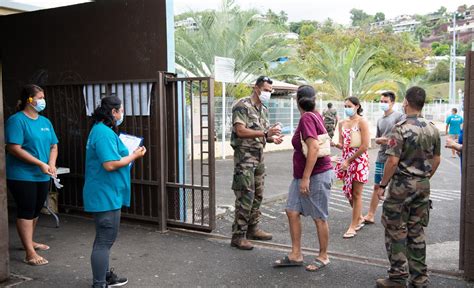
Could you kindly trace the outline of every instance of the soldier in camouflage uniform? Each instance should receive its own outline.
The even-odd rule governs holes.
[[[328,103],[327,105],[327,109],[324,110],[322,115],[324,120],[324,125],[330,137],[333,138],[335,129],[339,120],[338,116],[337,115],[337,110],[334,108],[332,103]]]
[[[233,236],[232,237],[231,246],[246,250],[251,250],[254,246],[246,239],[267,240],[272,240],[272,235],[258,228],[257,225],[260,219],[260,207],[263,197],[265,170],[263,154],[263,150],[267,142],[272,142],[278,144],[282,143],[281,129],[278,125],[270,127],[268,120],[268,109],[262,102],[269,101],[272,91],[272,81],[267,76],[261,76],[257,80],[254,90],[251,96],[239,100],[232,108],[232,120],[233,126],[231,138],[231,145],[234,150],[234,173],[232,187],[236,196],[235,207],[235,217],[232,229]]]
[[[388,272],[389,278],[377,280],[377,287],[406,287],[407,278],[411,287],[427,287],[428,281],[426,258],[426,249],[424,229],[428,225],[430,204],[430,179],[438,168],[440,161],[440,135],[435,125],[420,116],[426,97],[425,91],[418,87],[412,87],[407,92],[403,105],[407,118],[396,124],[389,136],[389,148],[386,152],[389,156],[385,164],[384,176],[377,192],[380,198],[383,198],[385,188],[387,187],[387,196],[383,204],[382,223],[385,228],[385,243],[390,264]]]

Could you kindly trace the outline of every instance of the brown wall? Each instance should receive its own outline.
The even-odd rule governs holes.
[[[41,85],[69,81],[92,81],[138,79],[145,79],[155,77],[157,71],[167,71],[166,0],[96,0],[96,2],[26,13],[4,16],[0,16],[0,54],[3,64],[3,76],[6,107],[5,116],[11,115],[21,85],[31,82]]]
[[[166,0],[96,0],[96,2],[26,13],[4,16],[0,16],[0,62],[4,70],[0,77],[0,147],[4,147],[4,134],[3,127],[4,119],[14,112],[14,108],[22,85],[32,83],[40,85],[58,83],[156,78],[157,71],[167,71],[167,55]],[[0,282],[9,276],[8,263],[8,225],[4,159],[4,149],[0,149]]]
[[[461,214],[461,226],[460,249],[460,269],[463,269],[467,279],[474,280],[474,177],[468,177],[474,175],[474,85],[474,52],[469,52],[467,56],[466,65],[465,97],[464,102],[464,123],[463,127],[464,131],[463,142],[463,155],[462,178]]]
[[[5,175],[5,150],[0,148],[0,282],[6,280],[9,276],[9,252],[8,248],[9,242],[8,224],[7,205],[7,195]],[[4,102],[0,101],[0,147],[4,147],[4,132],[3,127],[4,123],[3,118],[3,103]],[[0,100],[2,95],[2,65],[0,60]]]

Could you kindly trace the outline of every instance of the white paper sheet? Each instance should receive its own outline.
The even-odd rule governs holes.
[[[134,136],[129,134],[121,133],[120,133],[119,137],[123,143],[127,148],[129,152],[129,156],[130,155],[142,144],[143,140],[143,138]]]

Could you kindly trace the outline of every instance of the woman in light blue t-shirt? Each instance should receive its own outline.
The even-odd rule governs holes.
[[[43,89],[35,85],[30,84],[23,87],[20,99],[17,108],[18,112],[9,117],[5,126],[5,140],[7,153],[6,158],[6,167],[7,185],[16,203],[17,221],[16,219],[17,230],[26,253],[24,262],[35,266],[48,264],[47,260],[38,254],[35,250],[49,250],[48,245],[33,241],[33,236],[40,211],[46,199],[50,183],[50,177],[56,175],[56,161],[58,153],[57,145],[58,141],[51,122],[39,113],[45,109],[46,103]]]
[[[93,115],[93,124],[86,144],[85,182],[83,190],[84,210],[93,214],[96,228],[96,235],[91,256],[91,263],[93,275],[93,287],[122,286],[128,282],[127,278],[118,277],[109,266],[109,258],[110,250],[117,236],[120,222],[120,213],[122,206],[130,206],[130,195],[131,191],[130,178],[130,163],[144,156],[146,152],[145,147],[140,147],[130,155],[128,150],[117,135],[119,125],[123,122],[124,116],[123,107],[120,98],[113,96],[102,98],[100,107],[96,109]]]

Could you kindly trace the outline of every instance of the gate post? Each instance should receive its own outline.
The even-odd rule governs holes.
[[[470,280],[474,280],[474,177],[467,177],[474,174],[474,123],[474,107],[474,52],[469,52],[466,59],[465,74],[464,120],[463,126],[464,132],[462,160],[462,175],[461,198],[461,214],[460,237],[460,261],[459,265],[461,270],[464,270],[464,277]]]
[[[155,104],[155,117],[159,117],[159,138],[159,173],[160,185],[158,201],[159,232],[165,232],[167,229],[167,214],[168,216],[167,190],[166,186],[167,180],[167,166],[166,124],[166,101],[165,97],[166,93],[165,91],[166,87],[166,75],[162,72],[158,72],[157,81],[158,79],[157,88],[155,94],[157,106]]]
[[[9,276],[9,246],[8,225],[7,196],[6,181],[5,166],[4,133],[3,93],[2,76],[2,67],[0,62],[0,148],[1,146],[0,153],[0,282],[7,280]]]

